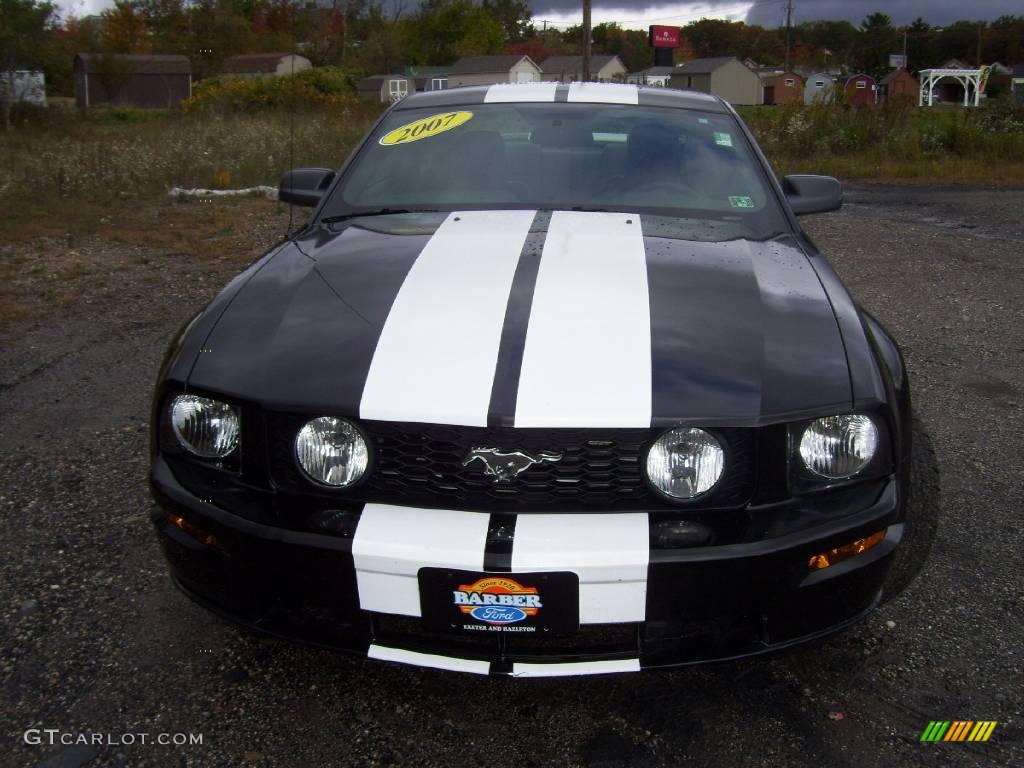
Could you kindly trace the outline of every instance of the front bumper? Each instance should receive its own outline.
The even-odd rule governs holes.
[[[417,519],[440,512],[389,506],[369,524],[366,510],[353,538],[287,530],[253,522],[196,498],[178,482],[167,465],[157,456],[150,481],[157,504],[152,517],[176,584],[194,600],[233,622],[267,634],[394,661],[458,671],[525,676],[593,674],[721,660],[772,652],[827,635],[856,621],[878,602],[892,555],[902,539],[902,492],[895,478],[884,485],[873,502],[860,511],[791,534],[752,543],[668,549],[624,537],[642,513],[595,515],[519,515],[533,522],[516,529],[516,545],[533,530],[538,543],[528,559],[512,559],[511,571],[573,570],[580,578],[580,632],[568,638],[460,635],[427,631],[418,616],[416,571],[425,565],[483,570],[466,555],[467,521],[480,513],[443,513],[459,524],[430,543],[431,525],[416,531]],[[883,541],[866,552],[820,571],[808,572],[808,557],[887,528]],[[182,517],[192,529],[192,535],[169,521],[168,512]],[[576,523],[575,533],[559,547],[550,543]],[[603,525],[587,526],[583,518],[610,522],[605,540],[601,540]],[[215,536],[214,543],[200,543],[196,530]]]

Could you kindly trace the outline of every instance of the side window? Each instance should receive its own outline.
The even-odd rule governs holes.
[[[795,84],[795,79],[791,78],[786,78],[785,81],[785,86],[789,87],[793,87]]]

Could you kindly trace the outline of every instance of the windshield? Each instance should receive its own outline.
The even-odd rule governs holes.
[[[324,208],[323,218],[386,210],[455,210],[489,208],[610,210],[694,219],[699,223],[718,222],[735,237],[765,238],[788,229],[762,168],[732,115],[666,108],[563,103],[527,104],[475,104],[462,107],[407,109],[392,111],[364,145]],[[723,227],[714,227],[718,234],[707,239],[720,239]]]

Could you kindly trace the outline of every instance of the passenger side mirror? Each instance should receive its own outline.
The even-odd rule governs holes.
[[[279,185],[278,194],[278,201],[308,207],[316,207],[334,178],[335,173],[332,169],[316,168],[301,168],[287,171],[282,177]]]
[[[796,216],[832,211],[839,209],[843,201],[842,184],[833,177],[816,175],[788,175],[783,180],[783,188],[789,203]]]

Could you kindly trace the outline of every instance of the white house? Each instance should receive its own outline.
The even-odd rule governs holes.
[[[46,106],[45,78],[43,72],[32,70],[8,70],[0,73],[0,101],[14,103],[25,103],[40,106]]]
[[[448,84],[449,88],[474,85],[486,85],[502,83],[531,83],[541,81],[542,69],[527,55],[510,55],[474,56],[461,58],[449,69]]]

